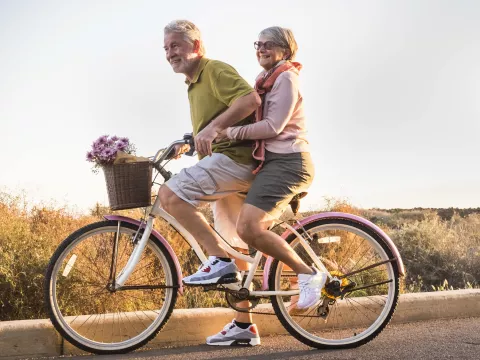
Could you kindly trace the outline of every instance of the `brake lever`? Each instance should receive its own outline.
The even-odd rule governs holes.
[[[190,145],[190,150],[187,152],[183,154],[189,156],[194,156],[195,152],[195,147],[193,134],[191,133],[186,133],[183,138],[185,142],[185,143]]]

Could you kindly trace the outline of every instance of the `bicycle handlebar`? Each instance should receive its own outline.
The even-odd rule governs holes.
[[[163,161],[169,159],[173,156],[175,152],[174,147],[180,144],[190,144],[190,150],[184,154],[188,156],[193,156],[195,152],[194,138],[192,133],[185,133],[183,139],[174,141],[170,144],[167,148],[158,150],[156,154],[153,158],[153,167],[158,171],[159,171],[164,178],[171,177],[171,173],[165,170],[163,167],[159,166]]]

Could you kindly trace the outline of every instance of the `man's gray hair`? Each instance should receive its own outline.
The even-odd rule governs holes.
[[[183,34],[186,41],[193,44],[195,40],[198,40],[200,44],[200,50],[199,55],[203,56],[205,54],[205,50],[203,42],[201,38],[201,33],[197,26],[191,22],[187,20],[174,20],[165,26],[164,31],[165,34],[174,32]]]
[[[259,36],[263,36],[267,37],[277,44],[281,46],[286,49],[290,49],[290,55],[286,60],[294,60],[298,49],[298,46],[294,37],[293,33],[290,29],[284,28],[278,26],[274,26],[265,29],[260,32]]]

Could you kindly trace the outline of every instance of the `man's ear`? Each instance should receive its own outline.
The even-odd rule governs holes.
[[[193,45],[193,52],[199,54],[200,52],[200,41],[198,40],[194,40]]]

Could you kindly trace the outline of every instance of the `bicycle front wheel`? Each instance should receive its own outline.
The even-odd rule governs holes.
[[[74,345],[84,350],[99,354],[124,353],[135,349],[145,344],[156,335],[168,320],[173,310],[177,296],[178,279],[173,260],[166,249],[155,237],[151,236],[138,264],[122,289],[113,291],[111,285],[112,274],[118,274],[126,264],[134,248],[133,239],[139,226],[117,221],[103,221],[86,226],[70,235],[59,247],[54,254],[47,269],[45,281],[46,306],[52,322],[61,335]]]
[[[396,262],[389,248],[376,233],[362,224],[353,221],[340,219],[322,219],[304,226],[311,240],[307,241],[315,254],[322,262],[333,277],[324,287],[320,304],[309,309],[301,310],[296,308],[298,296],[272,296],[272,305],[278,318],[291,335],[307,345],[318,348],[338,349],[356,347],[366,343],[376,337],[388,323],[394,312],[399,297],[399,274]],[[297,275],[292,270],[276,259],[272,264],[269,280],[270,290],[287,290],[298,289]],[[311,265],[313,261],[293,233],[286,239],[305,263]]]

